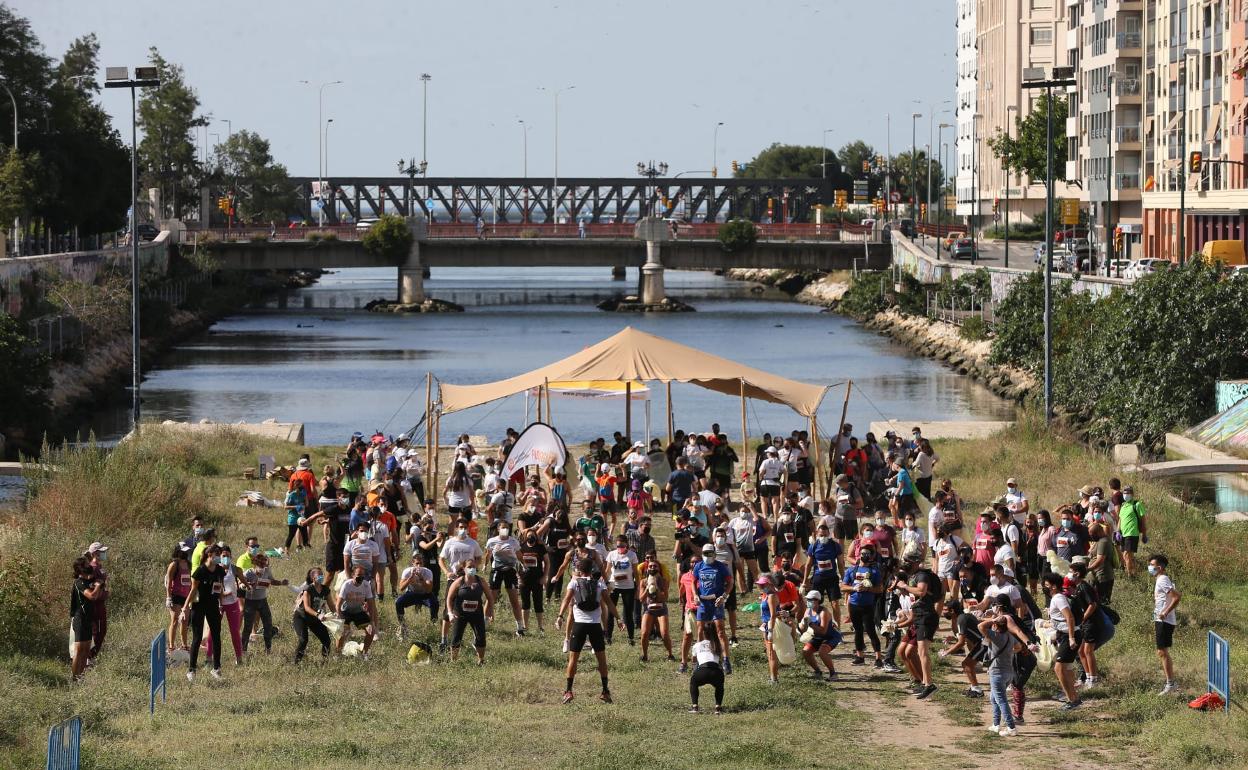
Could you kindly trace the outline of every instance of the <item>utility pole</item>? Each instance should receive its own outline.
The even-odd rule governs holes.
[[[1008,153],[1004,156],[1005,186],[1005,212],[1004,227],[1005,231],[1004,244],[1004,266],[1008,268],[1010,251],[1009,238],[1010,192],[1012,173],[1010,166],[1010,159]],[[1007,110],[1007,137],[1012,137],[1012,122],[1010,116],[1011,112],[1018,112],[1018,105],[1008,105]]]
[[[1180,209],[1178,227],[1178,262],[1180,266],[1186,264],[1186,192],[1189,169],[1186,164],[1188,163],[1187,148],[1187,109],[1188,75],[1187,69],[1189,57],[1201,55],[1199,49],[1183,49],[1180,70],[1181,105],[1179,167],[1180,195]]]

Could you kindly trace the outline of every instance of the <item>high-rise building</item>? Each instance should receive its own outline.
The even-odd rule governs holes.
[[[1067,7],[1065,38],[1066,64],[1075,68],[1077,85],[1070,99],[1066,130],[1068,146],[1066,178],[1082,182],[1082,189],[1075,193],[1085,202],[1099,259],[1111,251],[1115,228],[1123,229],[1123,257],[1143,257],[1138,246],[1142,233],[1141,170],[1143,164],[1142,121],[1144,97],[1144,0],[1065,0]]]
[[[1047,70],[1065,63],[1059,56],[1059,35],[1066,31],[1066,4],[1078,0],[958,0],[958,139],[957,214],[968,218],[968,224],[986,226],[1002,222],[1008,214],[1009,222],[1043,221],[1045,194],[1043,180],[1006,172],[1003,161],[994,155],[988,141],[1001,134],[1015,135],[1016,121],[1031,114],[1039,94],[1022,88],[1024,69],[1039,67]],[[1064,183],[1055,185],[1055,197],[1067,197],[1071,192]],[[967,33],[973,31],[974,50],[967,50]],[[1055,171],[1062,172],[1064,158],[1055,158]],[[1065,126],[1055,126],[1055,136],[1062,136]],[[973,69],[963,70],[964,62],[974,61]],[[973,96],[967,79],[973,75]],[[1066,94],[1054,94],[1054,100],[1064,99]]]
[[[1143,209],[1143,256],[1179,259],[1180,206],[1185,206],[1185,249],[1189,255],[1198,251],[1206,240],[1225,239],[1242,240],[1248,233],[1248,188],[1245,184],[1245,114],[1248,85],[1243,80],[1248,64],[1248,0],[1146,0],[1126,5],[1143,5],[1144,25]],[[1201,152],[1200,170],[1192,170],[1192,152]]]

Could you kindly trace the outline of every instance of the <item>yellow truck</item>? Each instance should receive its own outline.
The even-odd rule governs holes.
[[[1212,240],[1204,243],[1201,252],[1201,259],[1211,265],[1219,263],[1226,267],[1232,267],[1246,264],[1245,250],[1243,240]]]

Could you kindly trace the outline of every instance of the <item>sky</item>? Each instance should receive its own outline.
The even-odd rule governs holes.
[[[398,158],[421,158],[422,86],[419,75],[428,72],[428,160],[430,176],[523,175],[527,124],[527,173],[541,177],[554,172],[554,89],[576,86],[559,97],[559,176],[633,176],[638,161],[667,162],[671,173],[708,171],[713,161],[726,177],[732,160],[745,161],[773,142],[820,145],[836,148],[860,138],[884,151],[886,115],[892,113],[892,151],[909,149],[913,113],[920,112],[918,146],[928,143],[930,103],[937,103],[936,122],[951,122],[955,81],[955,4],[947,0],[621,0],[492,0],[329,2],[318,0],[111,0],[6,0],[16,12],[28,18],[49,55],[58,58],[74,38],[95,31],[100,41],[100,67],[144,64],[150,45],[183,68],[222,142],[229,130],[253,130],[270,140],[273,154],[294,176],[317,174],[318,83],[343,80],[324,89],[324,117],[334,119],[327,136],[327,173],[332,176],[394,176]],[[120,91],[102,92],[104,106],[129,136],[128,97]]]

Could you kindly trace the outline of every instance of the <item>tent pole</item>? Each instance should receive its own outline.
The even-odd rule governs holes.
[[[674,438],[674,430],[671,391],[671,381],[665,382],[666,400],[666,416],[667,438],[667,445],[672,445]]]
[[[645,405],[645,443],[648,450],[650,444],[651,426],[651,401],[647,398]]]
[[[625,425],[625,438],[630,442],[632,441],[631,430],[631,380],[626,382],[625,397],[626,404]]]
[[[440,468],[439,456],[440,438],[440,420],[441,414],[440,404],[435,407],[435,414],[433,424],[433,446],[432,451],[433,483],[432,487],[427,493],[430,497],[436,501],[439,495],[437,489],[439,484]]]
[[[432,408],[432,375],[430,371],[427,375],[427,384],[425,408],[426,443],[426,458],[424,480],[427,496],[432,494]],[[419,501],[423,508],[423,500]]]
[[[544,386],[546,406],[546,422],[553,425],[551,405],[551,396],[549,382],[548,378],[544,378]]]
[[[846,392],[843,405],[840,422],[835,426],[835,432],[834,436],[839,436],[847,419],[847,414],[849,401],[852,388],[852,380],[847,380],[846,385]],[[830,446],[830,461],[827,480],[829,491],[831,488],[831,481],[837,459],[834,455],[839,444],[839,438],[834,438]]]
[[[536,401],[536,411],[535,413],[536,417],[535,422],[543,422],[543,390],[539,388]]]
[[[814,488],[811,493],[818,499],[824,499],[824,495],[821,493],[820,486],[825,492],[827,488],[823,483],[821,465],[817,416],[812,414],[810,418],[810,430],[812,441],[812,452],[814,464]]]
[[[742,452],[739,459],[742,466],[748,468],[748,462],[749,452],[748,448],[747,417],[747,405],[745,391],[745,382],[742,378],[739,382],[740,388],[740,408],[742,439]],[[726,495],[730,490],[725,490]]]

